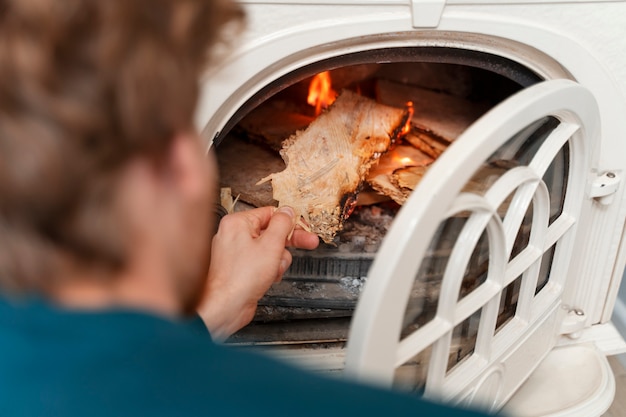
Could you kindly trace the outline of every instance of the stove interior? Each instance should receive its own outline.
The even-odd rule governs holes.
[[[306,67],[279,79],[256,94],[236,113],[227,127],[214,141],[221,178],[221,212],[237,211],[265,205],[278,205],[272,197],[271,183],[257,185],[258,181],[271,173],[284,170],[286,165],[279,153],[284,140],[307,127],[344,90],[352,91],[386,105],[401,107],[410,101],[414,110],[409,132],[382,155],[359,191],[355,207],[331,243],[322,242],[316,251],[292,250],[293,263],[281,282],[274,285],[261,301],[254,322],[227,340],[229,344],[248,346],[279,346],[291,349],[341,347],[346,340],[351,317],[377,251],[396,214],[426,171],[466,128],[491,108],[514,93],[540,80],[535,74],[505,59],[481,53],[442,48],[399,48],[383,51],[371,51],[335,58]],[[447,258],[466,217],[457,216],[442,223],[416,279],[406,312],[403,336],[435,316],[437,297]],[[503,152],[494,154],[465,187],[473,192],[481,193],[506,170],[524,161],[558,122],[549,118],[515,135],[509,142],[516,147],[515,157],[503,157]],[[450,355],[450,368],[472,352],[479,317],[472,317],[455,331],[455,343]],[[486,246],[479,243],[471,259],[460,296],[478,286],[485,277],[487,265]],[[564,194],[567,160],[566,148],[546,181],[556,196],[554,216],[558,213]],[[504,324],[514,313],[521,279],[517,280],[505,291],[498,326]],[[530,232],[520,232],[516,247],[523,248]],[[547,277],[550,264],[546,262],[541,276]],[[530,226],[531,213],[527,213],[526,229]],[[427,360],[426,353],[417,362]]]

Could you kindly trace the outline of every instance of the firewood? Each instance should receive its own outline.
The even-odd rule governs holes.
[[[422,166],[431,164],[434,159],[415,147],[402,144],[395,147],[380,157],[376,164],[373,165],[368,175],[368,178],[382,174],[390,175],[390,174],[399,169],[411,166]]]
[[[428,163],[420,166],[411,166],[396,169],[390,174],[381,174],[373,178],[368,180],[377,191],[389,196],[400,205],[404,204],[410,195],[415,189],[429,168]],[[468,192],[483,195],[489,188],[507,169],[489,164],[483,164],[479,169],[463,188],[462,192]],[[506,209],[508,202],[502,208]]]
[[[412,189],[406,190],[394,180],[394,174],[405,169],[418,168],[423,168],[429,165],[433,162],[432,158],[414,147],[405,145],[400,145],[383,155],[378,162],[370,171],[368,175],[367,180],[371,187],[380,193],[390,197],[397,203],[401,205],[405,202]]]
[[[381,79],[396,80],[400,80],[406,84],[426,88],[459,97],[466,97],[470,95],[476,84],[475,75],[472,68],[468,66],[428,62],[394,62],[393,64],[381,65],[376,75]]]
[[[397,105],[408,100],[412,102],[414,112],[411,122],[411,129],[402,140],[413,146],[422,157],[409,158],[412,162],[404,164],[398,163],[399,159],[393,157],[391,152],[385,156],[386,160],[381,159],[378,167],[370,172],[368,182],[373,188],[381,193],[390,197],[399,204],[404,204],[410,194],[415,188],[434,159],[438,158],[457,137],[472,123],[489,108],[483,104],[476,104],[465,99],[421,88],[384,80],[377,80],[377,95],[380,102],[389,105]]]
[[[414,112],[411,122],[413,126],[422,131],[430,133],[449,142],[453,141],[477,119],[488,110],[489,106],[482,103],[475,103],[466,99],[439,92],[385,80],[377,80],[377,98],[380,103],[391,106],[400,106],[408,100],[413,102]]]
[[[235,213],[235,206],[240,196],[233,198],[232,191],[231,187],[221,187],[220,190],[220,205],[223,207],[227,214]]]
[[[510,167],[505,166],[498,164],[497,161],[488,163],[483,164],[474,174],[470,180],[466,183],[463,189],[464,192],[469,192],[482,195],[492,186],[494,182],[502,176]]]
[[[405,195],[405,200],[408,196],[416,187],[428,169],[430,167],[423,165],[425,166],[417,166],[400,169],[394,172],[391,177],[391,182],[397,187],[403,191]]]
[[[261,146],[247,142],[234,136],[228,136],[216,149],[217,158],[220,176],[220,184],[222,188],[227,187],[232,190],[232,195],[247,203],[256,207],[276,205],[276,201],[273,198],[270,183],[260,186],[256,185],[256,178],[262,177],[278,170],[284,169],[285,165],[279,155]]]
[[[427,155],[435,159],[439,157],[447,148],[452,143],[445,139],[424,131],[422,131],[414,127],[412,127],[409,133],[404,137],[405,141],[409,143]]]
[[[404,204],[427,170],[429,166],[425,165],[422,166],[414,166],[398,169],[389,174],[380,174],[372,178],[368,178],[368,181],[374,189],[391,198],[400,205]]]
[[[239,123],[239,126],[250,140],[262,145],[268,146],[277,152],[281,150],[283,140],[299,130],[306,128],[312,121],[314,117],[303,113],[303,110],[292,102],[278,99],[269,99],[251,112]]]
[[[391,198],[392,200],[401,205],[405,204],[407,197],[407,193],[395,185],[391,180],[391,176],[387,174],[381,174],[368,178],[368,181],[372,187],[374,189],[380,193]]]
[[[359,192],[357,198],[356,206],[366,206],[375,205],[384,202],[390,201],[391,198],[375,190],[368,184],[368,187],[364,187],[364,189]]]
[[[372,164],[403,132],[410,113],[408,109],[385,106],[345,89],[333,104],[304,130],[298,132],[285,140],[281,154],[287,166],[285,170],[271,174],[260,180],[259,184],[271,181],[274,199],[281,205],[288,205],[294,208],[298,217],[326,243],[332,243],[335,235],[341,228],[355,202],[358,193]]]

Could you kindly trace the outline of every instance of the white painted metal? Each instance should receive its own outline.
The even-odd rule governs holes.
[[[445,6],[446,0],[411,0],[412,23],[414,28],[433,28],[438,26]]]
[[[474,50],[502,56],[522,64],[546,79],[567,78],[574,79],[592,92],[599,104],[601,115],[602,140],[592,151],[597,154],[594,169],[596,173],[613,172],[619,175],[625,169],[626,139],[626,124],[623,119],[626,108],[626,30],[621,18],[626,14],[626,1],[591,1],[563,2],[519,1],[511,2],[448,0],[436,30],[420,30],[413,28],[410,4],[405,1],[387,0],[327,0],[316,2],[246,0],[246,6],[249,16],[249,28],[244,34],[242,43],[207,74],[201,95],[196,119],[208,142],[220,131],[238,108],[257,91],[280,77],[306,65],[331,57],[375,48],[437,46]],[[586,215],[587,233],[576,257],[578,278],[573,280],[567,296],[572,304],[585,309],[588,326],[609,321],[626,260],[626,245],[620,245],[621,235],[626,217],[626,188],[621,184],[614,196],[615,203],[604,207],[591,207]]]
[[[551,342],[541,346],[524,342],[536,324],[548,320],[550,314],[557,315],[576,236],[575,230],[584,200],[583,193],[590,168],[589,147],[599,136],[599,117],[595,100],[588,90],[570,81],[554,80],[533,86],[508,99],[471,126],[431,167],[396,218],[373,264],[355,314],[347,348],[346,371],[349,375],[390,385],[396,368],[426,348],[432,346],[426,390],[426,394],[443,395],[446,400],[466,398],[469,390],[481,389],[475,379],[468,379],[467,375],[483,375],[485,371],[504,363],[513,350],[531,353],[536,359],[545,356],[556,342],[557,330],[550,336]],[[402,340],[400,333],[409,292],[431,239],[441,221],[459,212],[472,212],[451,253],[442,284],[436,316],[433,321]],[[482,196],[459,192],[483,162],[514,134],[546,116],[554,116],[562,122],[545,141],[528,165],[508,171]],[[570,149],[570,174],[563,213],[548,227],[549,195],[542,179],[551,162],[567,141]],[[471,357],[446,374],[452,329],[482,308],[476,349]],[[486,282],[464,298],[457,300],[469,257],[484,229],[489,235],[489,270]],[[517,319],[508,324],[514,331],[494,333],[501,290],[520,274],[524,274]],[[533,211],[532,231],[528,247],[510,261],[509,256],[523,216],[532,201]],[[538,268],[542,256],[556,241],[558,249],[553,264],[553,273],[547,286],[535,297]],[[517,387],[529,374],[533,366],[529,364],[524,374],[510,373],[505,366],[498,374],[503,386]],[[489,401],[492,407],[500,407],[514,391],[498,390]],[[502,223],[496,210],[512,192],[514,196]],[[504,334],[509,340],[513,332],[516,344],[496,343]]]
[[[305,0],[244,0],[250,23],[240,45],[206,75],[196,119],[208,142],[220,131],[238,108],[257,91],[281,76],[305,65],[330,57],[380,47],[411,46],[441,46],[481,51],[506,57],[527,67],[546,79],[565,78],[574,79],[593,93],[600,107],[602,140],[593,150],[597,155],[595,173],[613,172],[619,175],[626,167],[626,124],[623,119],[626,109],[626,29],[622,21],[626,13],[626,1],[549,1],[533,0],[497,1],[447,0],[436,29],[422,30],[413,28],[411,3],[405,0],[320,0],[313,3]],[[587,235],[576,257],[578,278],[573,281],[568,296],[570,303],[585,309],[588,326],[609,321],[626,260],[626,245],[620,245],[626,210],[625,186],[620,185],[614,197],[616,204],[589,208]]]
[[[615,194],[617,192],[621,179],[618,174],[611,172],[605,172],[597,177],[591,184],[590,197],[595,198],[602,204],[607,205],[613,203]]]
[[[534,269],[543,249],[560,239],[562,243],[550,284],[533,299],[523,295],[515,318],[490,341],[489,331],[482,330],[478,351],[450,375],[441,376],[440,365],[434,365],[431,373],[444,392],[463,401],[473,401],[481,392],[497,402],[519,387],[510,376],[527,374],[537,363],[537,357],[550,349],[568,311],[559,308],[560,299],[584,312],[584,329],[576,340],[567,335],[557,340],[558,345],[593,341],[604,353],[615,354],[624,351],[624,344],[609,322],[626,262],[626,245],[623,240],[626,215],[626,198],[624,182],[610,183],[604,176],[610,172],[621,178],[626,170],[626,53],[626,26],[622,23],[626,12],[626,1],[579,0],[317,0],[242,0],[250,19],[241,43],[209,73],[204,81],[196,121],[209,143],[243,103],[263,87],[294,70],[330,57],[377,48],[434,46],[459,48],[499,55],[524,65],[546,80],[571,79],[588,90],[597,102],[600,110],[599,135],[585,152],[591,163],[575,161],[590,168],[574,175],[586,175],[585,185],[577,190],[581,213],[571,207],[549,227],[534,232],[531,247],[507,263],[494,260],[494,269],[504,268],[504,278],[495,277],[479,289],[484,295],[455,306],[456,312],[438,317],[419,331],[431,335],[426,340],[414,335],[397,344],[397,323],[388,323],[379,335],[397,345],[398,356],[384,359],[380,369],[367,370],[373,374],[385,373],[413,351],[424,349],[435,339],[440,341],[439,352],[443,352],[446,334],[453,322],[481,304],[480,299],[497,298],[501,286],[525,272],[522,294],[531,293]],[[549,160],[552,151],[545,150],[546,162],[536,161],[536,166],[510,174],[510,178],[494,185],[492,199],[501,194],[496,187],[511,188],[519,184],[516,200],[521,208],[534,198],[533,206],[542,206],[545,195],[538,174]],[[468,204],[477,209],[475,223],[486,220],[492,239],[504,240],[507,253],[510,249],[510,237],[520,219],[509,216],[500,224],[489,216],[494,204],[489,198],[465,200],[464,196],[453,204]],[[452,203],[443,210],[441,202],[447,195],[426,196],[428,201],[443,212],[455,209]],[[437,178],[451,180],[458,172],[438,164]],[[426,23],[416,23],[416,11],[427,9],[431,11],[425,15]],[[561,129],[577,128],[581,123],[569,120]],[[525,350],[511,348],[520,338]],[[416,229],[416,219],[406,221],[408,227]],[[600,186],[603,182],[612,188],[609,194]],[[419,224],[428,236],[429,224]],[[412,214],[421,214],[422,207],[414,207]],[[481,330],[492,326],[485,318]],[[578,130],[572,138],[589,133]],[[408,252],[408,258],[417,258],[416,252]],[[473,384],[479,389],[462,391]],[[406,240],[394,240],[399,248]],[[508,114],[499,113],[502,120],[507,120]],[[497,352],[508,352],[497,359]],[[493,126],[483,126],[490,133]],[[407,264],[420,260],[406,259]],[[570,253],[570,264],[564,261]]]
[[[518,417],[597,417],[602,415],[611,405],[615,392],[615,381],[609,364],[605,355],[600,353],[593,345],[578,344],[573,346],[555,348],[539,366],[534,374],[529,378],[506,406],[505,410],[507,414]]]

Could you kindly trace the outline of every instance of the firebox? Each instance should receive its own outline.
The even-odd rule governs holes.
[[[626,2],[618,1],[382,1],[265,1],[244,0],[249,22],[239,45],[205,76],[197,121],[221,167],[221,210],[243,210],[255,206],[279,204],[273,174],[295,166],[295,158],[280,157],[289,142],[308,140],[317,147],[311,126],[332,136],[338,129],[327,120],[345,120],[350,129],[363,126],[353,106],[338,106],[347,100],[367,100],[369,117],[381,121],[389,108],[409,116],[401,134],[390,135],[383,151],[372,151],[355,169],[360,175],[349,193],[331,201],[337,223],[316,251],[293,251],[294,264],[261,301],[254,322],[225,342],[262,350],[318,371],[372,382],[454,402],[507,410],[511,415],[601,415],[614,397],[614,384],[605,356],[625,351],[626,345],[609,321],[626,259],[623,241],[626,206],[621,178],[626,164],[626,77],[625,38],[618,17],[626,12]],[[298,186],[334,174],[341,154],[303,177]],[[563,390],[574,381],[577,385],[578,398],[545,395],[546,386]],[[296,163],[311,166],[321,158],[314,149]],[[325,200],[330,187],[315,187],[312,201]],[[563,372],[563,358],[571,360],[572,370]],[[362,154],[357,146],[349,154]]]

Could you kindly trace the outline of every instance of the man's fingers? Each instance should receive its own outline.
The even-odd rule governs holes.
[[[287,239],[291,234],[294,229],[296,221],[294,210],[290,207],[284,206],[277,209],[270,220],[268,225],[261,238],[268,243],[272,241],[283,246],[284,247]]]
[[[285,206],[278,208],[268,206],[240,212],[235,215],[247,219],[245,220],[249,225],[251,234],[254,238],[263,237],[264,240],[273,241],[280,245],[287,245],[303,249],[315,249],[319,244],[319,239],[316,234],[304,230],[296,226],[296,219],[294,210],[290,206]]]
[[[296,228],[293,232],[292,236],[289,242],[289,245],[297,248],[311,250],[316,249],[319,245],[319,237],[314,233],[309,232],[298,228]]]
[[[276,278],[275,282],[280,282],[282,279],[283,274],[285,273],[291,264],[292,260],[292,256],[290,252],[288,250],[284,249],[281,257],[278,276]]]
[[[256,237],[267,227],[270,222],[275,211],[275,208],[270,206],[266,206],[264,207],[256,208],[251,210],[243,211],[237,214],[245,216]]]

